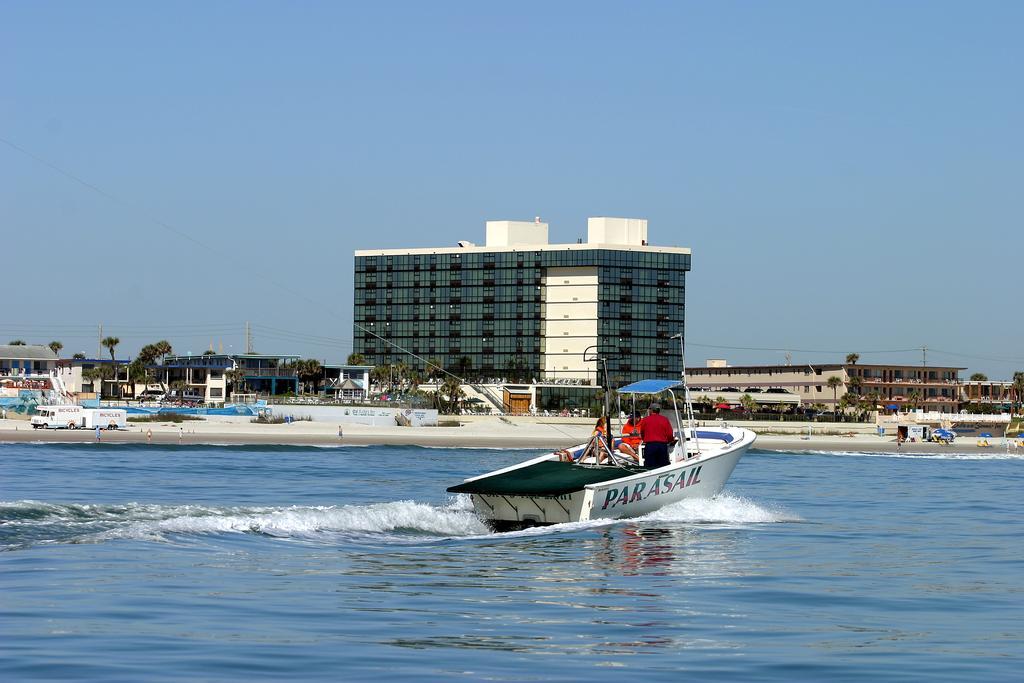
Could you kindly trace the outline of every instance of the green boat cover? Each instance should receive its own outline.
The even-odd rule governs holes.
[[[609,466],[603,467],[591,467],[556,461],[543,461],[530,466],[466,482],[448,488],[447,492],[475,494],[540,496],[557,496],[580,490],[587,485],[616,479],[632,475],[643,470]]]

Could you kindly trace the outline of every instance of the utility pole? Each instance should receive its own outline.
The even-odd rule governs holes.
[[[250,324],[247,320],[246,324],[245,333],[246,342],[245,346],[246,350],[246,354],[252,354],[252,340],[251,335]]]
[[[921,347],[922,351],[922,366],[925,367],[927,366],[927,349],[926,345]]]
[[[98,359],[102,357],[102,348],[103,330],[103,326],[101,322],[98,327],[98,339],[97,354],[96,358]]]

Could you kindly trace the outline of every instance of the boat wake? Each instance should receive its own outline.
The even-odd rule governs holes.
[[[797,517],[727,493],[711,499],[687,499],[640,518],[576,522],[495,535],[474,512],[468,495],[453,496],[447,505],[439,506],[412,501],[398,501],[365,505],[253,507],[129,503],[123,504],[59,504],[28,500],[0,503],[0,550],[17,550],[40,545],[98,543],[122,540],[134,540],[176,543],[192,538],[232,535],[256,535],[277,539],[320,543],[351,542],[417,543],[453,539],[508,538],[570,532],[623,523],[680,523],[724,526],[799,521]]]
[[[411,501],[399,501],[366,505],[262,507],[221,507],[198,505],[166,505],[131,503],[121,505],[57,504],[34,501],[0,502],[0,549],[11,550],[37,545],[59,543],[99,543],[118,539],[163,541],[173,541],[186,537],[232,534],[253,534],[282,539],[309,540],[332,540],[341,537],[402,537],[419,540],[431,537],[447,538],[485,534],[489,530],[462,500],[442,507]]]

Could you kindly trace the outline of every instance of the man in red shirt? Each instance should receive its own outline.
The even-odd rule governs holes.
[[[649,409],[649,414],[640,423],[639,431],[644,443],[644,466],[648,469],[654,469],[670,464],[668,448],[676,439],[671,422],[665,417],[660,414],[661,409],[659,403],[652,403]]]

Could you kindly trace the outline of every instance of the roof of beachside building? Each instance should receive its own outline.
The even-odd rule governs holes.
[[[58,356],[47,345],[20,345],[0,344],[0,359],[7,360],[20,360],[24,359],[33,360],[57,360]]]

